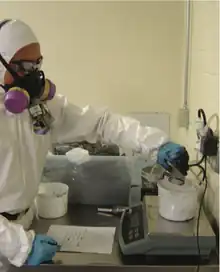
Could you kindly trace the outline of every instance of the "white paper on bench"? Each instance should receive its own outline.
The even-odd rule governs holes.
[[[111,254],[113,246],[115,231],[115,227],[93,227],[75,226],[55,225],[51,225],[47,234],[57,241],[61,246],[60,251],[69,252],[77,252],[92,253],[107,254]]]

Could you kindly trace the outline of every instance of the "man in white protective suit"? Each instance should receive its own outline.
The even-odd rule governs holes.
[[[130,149],[135,152],[153,156],[157,162],[167,168],[169,162],[181,168],[188,154],[184,147],[168,141],[168,137],[164,132],[152,127],[141,127],[138,121],[102,110],[97,110],[90,107],[80,108],[69,103],[64,96],[55,93],[55,85],[46,77],[41,69],[42,57],[38,40],[29,26],[20,20],[5,20],[0,23],[0,121],[0,248],[0,271],[7,271],[11,264],[19,267],[23,265],[37,265],[52,260],[59,247],[55,241],[46,235],[38,234],[29,229],[35,214],[33,202],[37,194],[40,180],[48,151],[53,143],[88,141],[93,143],[100,139],[102,142],[115,144],[125,149]],[[182,171],[186,175],[188,163]]]

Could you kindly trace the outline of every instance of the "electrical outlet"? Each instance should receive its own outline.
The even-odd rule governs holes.
[[[189,125],[189,109],[187,108],[180,108],[178,114],[178,121],[180,129],[181,127],[184,128],[188,129]]]

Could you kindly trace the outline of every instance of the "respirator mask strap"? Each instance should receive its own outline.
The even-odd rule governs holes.
[[[0,53],[0,61],[4,66],[6,69],[13,77],[15,79],[19,78],[19,76],[10,66],[2,56]]]

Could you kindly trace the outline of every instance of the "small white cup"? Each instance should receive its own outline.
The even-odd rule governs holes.
[[[67,213],[68,205],[68,194],[69,188],[66,184],[60,183],[49,182],[47,183],[41,183],[39,187],[39,191],[36,199],[37,211],[39,216],[43,218],[49,219],[53,219],[58,218],[63,216]]]

